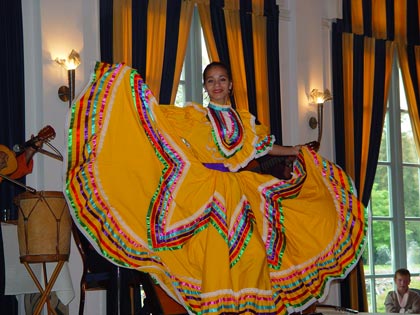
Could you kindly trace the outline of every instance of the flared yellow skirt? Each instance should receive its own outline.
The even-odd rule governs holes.
[[[287,181],[246,171],[235,173],[210,170],[203,166],[174,132],[147,86],[136,71],[122,64],[113,65],[98,63],[91,81],[71,109],[68,119],[68,143],[65,192],[74,220],[98,251],[115,264],[147,272],[171,296],[184,306],[190,314],[219,314],[223,313],[284,314],[302,310],[326,294],[331,280],[345,277],[361,256],[367,227],[366,212],[356,195],[352,181],[342,169],[311,150],[303,147],[294,166],[294,177]]]

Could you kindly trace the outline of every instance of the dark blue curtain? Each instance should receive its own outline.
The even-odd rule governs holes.
[[[280,69],[279,58],[280,54],[279,49],[279,9],[275,1],[265,1],[265,11],[264,13],[267,18],[267,52],[268,74],[268,88],[270,107],[270,123],[271,133],[275,135],[278,144],[282,144],[282,127],[281,123],[282,119],[281,110],[281,95],[279,86],[280,78]]]
[[[1,128],[0,139],[0,143],[5,145],[11,148],[15,143],[24,143],[25,131],[24,81],[23,39],[21,7],[21,0],[17,1],[1,1],[0,8],[0,42],[2,45],[0,52],[0,66],[3,70],[3,74],[0,78],[0,124]],[[12,200],[15,195],[23,191],[20,187],[12,184],[4,180],[0,186],[0,205],[1,209],[12,208],[13,215],[16,215]]]
[[[133,68],[137,69],[142,76],[146,74],[147,63],[146,62],[146,53],[147,31],[147,16],[148,0],[142,1],[133,1],[132,4],[132,30],[133,34],[132,43],[132,64]]]
[[[17,143],[23,143],[25,134],[24,77],[23,38],[21,0],[13,1],[0,1],[0,41],[2,48],[0,51],[0,66],[4,73],[0,78],[0,124],[1,128],[0,139],[0,143],[10,147]],[[4,288],[5,282],[4,274],[3,243],[0,229],[0,303],[3,314],[17,314],[17,303],[14,296],[4,296]],[[17,217],[16,209],[13,205],[13,197],[24,190],[19,187],[14,185],[4,180],[0,185],[0,209],[5,209],[10,208],[12,216]]]
[[[113,63],[113,0],[101,0],[99,5],[100,13],[100,47],[101,61],[109,63]],[[134,1],[137,2],[143,2],[141,1]]]
[[[178,46],[179,28],[180,17],[181,9],[181,0],[173,0],[167,2],[166,34],[165,41],[164,56],[164,60],[162,72],[162,78],[165,80],[162,80],[161,85],[159,99],[160,104],[170,104],[175,71],[177,50]]]

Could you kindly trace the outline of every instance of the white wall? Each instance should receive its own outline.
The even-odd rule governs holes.
[[[333,0],[277,0],[280,10],[279,40],[280,44],[280,69],[282,108],[283,144],[305,143],[317,139],[317,130],[311,129],[308,124],[310,116],[316,116],[316,107],[308,102],[308,97],[311,90],[315,88],[321,90],[328,89],[332,92],[331,61],[331,41],[330,34],[331,24],[339,15],[341,11],[341,1]],[[321,154],[330,159],[334,159],[332,102],[327,102],[324,107],[324,128],[322,142],[320,150]]]
[[[67,85],[67,73],[53,61],[56,57],[66,57],[73,48],[80,53],[82,64],[76,71],[76,95],[87,83],[95,62],[99,59],[99,14],[98,1],[69,0],[22,0],[24,28],[25,73],[26,131],[27,137],[38,132],[43,126],[49,124],[55,128],[57,135],[52,143],[63,155],[65,151],[64,129],[68,104],[58,100],[57,91],[61,85]],[[331,21],[341,12],[341,1],[333,0],[277,0],[280,10],[279,34],[280,38],[280,60],[283,130],[283,144],[304,143],[316,139],[318,131],[310,129],[308,122],[310,115],[316,113],[316,109],[308,104],[308,94],[312,88],[322,89],[327,88],[332,89],[331,77],[330,34]],[[27,184],[39,190],[61,190],[63,185],[63,163],[42,155],[36,155],[33,174],[27,176]],[[324,156],[333,159],[333,140],[332,101],[325,106],[324,117],[324,131],[321,152]],[[82,265],[76,249],[73,245],[69,263],[76,295],[75,299],[70,304],[70,314],[77,314],[79,299],[79,283]],[[86,314],[92,315],[103,313],[104,294],[88,294],[87,299]],[[337,289],[333,289],[332,301],[338,301]]]
[[[65,143],[64,134],[68,104],[59,100],[57,92],[60,85],[67,85],[67,72],[53,61],[56,57],[65,58],[73,48],[80,53],[82,64],[76,71],[76,95],[88,81],[95,61],[99,60],[99,34],[98,1],[92,1],[74,0],[70,1],[60,0],[22,0],[24,39],[25,76],[26,130],[27,138],[36,133],[45,125],[51,125],[56,131],[56,138],[51,142],[64,156],[65,152]],[[27,184],[39,191],[61,191],[63,186],[63,162],[51,158],[44,155],[37,154],[34,160],[34,169],[33,174],[27,176]],[[76,247],[72,244],[69,265],[75,291],[75,299],[69,304],[69,314],[78,314],[79,298],[79,285],[82,268],[81,260]],[[104,314],[105,296],[101,291],[87,294],[85,314],[94,315]]]

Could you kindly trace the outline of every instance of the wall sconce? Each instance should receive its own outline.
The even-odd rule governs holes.
[[[80,57],[78,53],[73,49],[69,55],[67,59],[63,59],[55,58],[55,62],[60,65],[68,71],[68,86],[61,86],[58,91],[58,95],[60,99],[64,102],[68,101],[70,107],[75,95],[75,70],[80,64]]]
[[[310,104],[316,104],[317,106],[317,118],[312,116],[309,120],[309,126],[313,129],[317,128],[318,126],[318,142],[321,143],[323,123],[323,106],[325,102],[332,100],[332,96],[329,90],[325,88],[324,92],[320,91],[317,89],[313,89],[310,94]]]

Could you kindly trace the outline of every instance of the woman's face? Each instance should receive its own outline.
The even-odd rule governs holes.
[[[222,67],[218,66],[215,66],[208,69],[206,79],[205,77],[204,86],[205,90],[208,92],[211,102],[221,104],[227,104],[230,95],[230,91],[232,87],[232,83],[229,78],[226,70]]]

